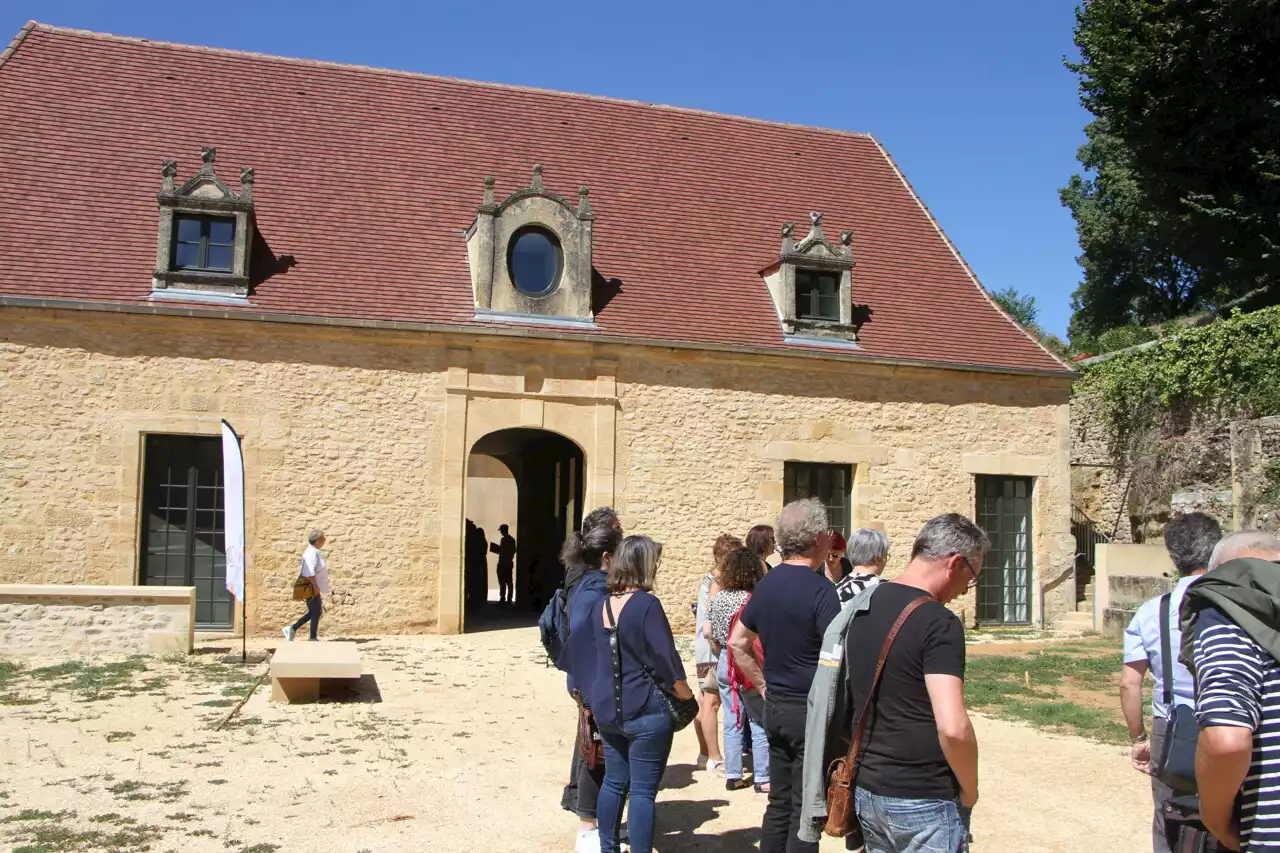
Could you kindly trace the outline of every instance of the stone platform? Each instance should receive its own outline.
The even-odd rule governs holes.
[[[360,679],[363,673],[359,651],[355,643],[347,642],[321,642],[299,641],[281,644],[272,656],[270,670],[272,689],[271,700],[275,702],[304,703],[317,701],[321,679]]]

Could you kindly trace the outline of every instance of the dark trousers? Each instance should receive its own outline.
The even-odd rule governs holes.
[[[1162,783],[1154,774],[1166,735],[1167,727],[1167,720],[1154,717],[1150,739],[1152,776],[1151,781],[1154,809],[1152,833],[1152,844],[1154,853],[1171,853],[1165,831],[1165,820],[1163,814],[1163,803],[1175,796],[1174,790]]]
[[[499,566],[497,570],[497,577],[500,589],[500,601],[505,602],[514,602],[513,575],[513,567],[507,567]]]
[[[315,594],[306,600],[307,613],[293,624],[293,630],[297,631],[310,622],[310,640],[317,640],[318,625],[323,611],[322,600],[320,594]]]
[[[587,762],[580,756],[580,745],[575,737],[569,778],[569,782],[563,789],[561,805],[562,809],[573,812],[582,820],[594,820],[597,816],[597,804],[606,766],[601,762],[594,768],[589,767]]]
[[[769,743],[771,788],[762,826],[760,853],[817,853],[819,844],[801,841],[798,836],[801,814],[807,697],[781,697],[768,694],[764,702],[764,727]]]

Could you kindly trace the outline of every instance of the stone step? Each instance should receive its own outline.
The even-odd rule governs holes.
[[[1053,627],[1056,632],[1068,634],[1081,634],[1094,629],[1092,612],[1082,612],[1078,611],[1065,613],[1055,621]]]

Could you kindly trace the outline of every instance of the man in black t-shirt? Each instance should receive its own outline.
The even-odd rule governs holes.
[[[803,842],[797,837],[801,809],[807,697],[816,671],[823,634],[840,609],[834,586],[820,571],[830,546],[827,512],[820,500],[808,499],[786,505],[777,523],[776,540],[783,561],[761,578],[728,640],[736,663],[764,698],[764,725],[770,748],[770,794],[762,829],[760,853],[817,853],[818,844]],[[762,672],[751,651],[758,635],[765,653]]]
[[[967,848],[968,814],[978,797],[977,741],[964,704],[963,685],[965,662],[964,631],[960,619],[944,605],[975,587],[989,543],[984,533],[969,519],[949,513],[927,521],[914,542],[910,563],[899,577],[879,585],[868,610],[851,621],[846,637],[845,659],[851,712],[850,731],[868,700],[879,652],[893,624],[912,600],[925,599],[902,626],[889,653],[867,722],[855,791],[856,810],[865,835],[867,853],[913,853],[924,850],[957,853]]]

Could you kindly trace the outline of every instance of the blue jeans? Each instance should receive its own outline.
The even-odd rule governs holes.
[[[856,811],[866,840],[865,853],[967,853],[969,810],[961,808],[957,801],[940,799],[909,799],[880,796],[858,787],[855,793]]]
[[[314,594],[306,600],[307,613],[292,625],[294,631],[299,630],[310,621],[310,640],[316,640],[320,618],[323,612],[322,599],[319,594]]]
[[[611,727],[601,729],[605,750],[605,774],[597,804],[601,853],[618,853],[620,840],[623,806],[629,791],[630,803],[628,820],[629,842],[632,853],[651,853],[655,831],[655,798],[671,750],[674,734],[671,718],[660,702],[652,699],[645,713],[639,717],[626,721],[621,730]]]
[[[724,716],[723,732],[725,771],[726,780],[737,780],[743,777],[742,756],[744,733],[744,725],[749,727],[752,741],[753,779],[756,785],[769,784],[769,747],[767,737],[761,721],[752,718],[746,709],[746,702],[738,701],[739,715],[733,713],[733,695],[728,683],[728,653],[721,653],[718,665],[717,675]]]

